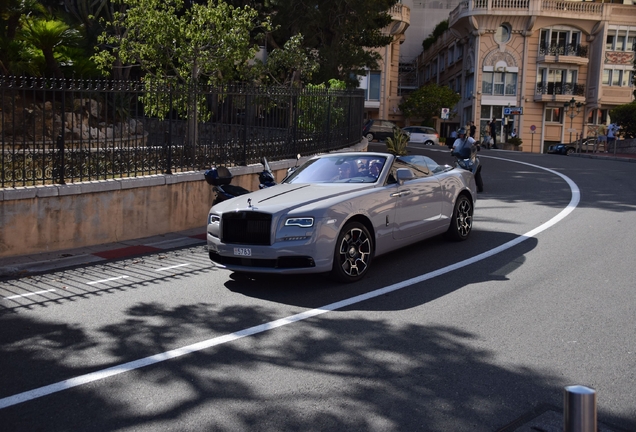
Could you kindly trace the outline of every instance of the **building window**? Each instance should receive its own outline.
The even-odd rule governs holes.
[[[608,111],[607,109],[599,110],[601,109],[597,109],[595,110],[590,110],[587,121],[588,124],[594,124],[599,125],[605,123],[606,123],[608,116]]]
[[[629,87],[633,86],[633,70],[611,69],[604,69],[603,71],[602,84],[605,85],[612,86]]]
[[[373,101],[380,101],[380,96],[381,72],[369,72],[368,77],[368,84],[366,92],[366,100]]]
[[[541,54],[546,55],[579,55],[581,51],[580,43],[581,39],[581,32],[577,30],[565,29],[558,29],[548,28],[546,29],[542,29],[540,35],[540,44],[539,49]]]
[[[465,98],[468,99],[472,97],[473,96],[474,88],[474,74],[471,74],[466,76],[464,88],[465,88]]]
[[[631,28],[627,30],[621,30],[609,28],[606,40],[606,51],[634,51],[636,47],[634,45],[636,34],[636,29]]]
[[[605,85],[610,85],[611,75],[612,70],[608,69],[604,69],[603,71],[602,84]]]
[[[503,24],[498,27],[498,28],[495,33],[494,37],[497,42],[501,43],[505,43],[509,41],[511,37],[511,27],[507,24]]]
[[[482,93],[488,95],[516,95],[517,79],[517,73],[511,72],[483,72],[482,77]]]
[[[548,123],[562,123],[562,109],[557,107],[551,108],[553,107],[548,107],[545,111],[545,121]]]
[[[578,94],[583,89],[577,83],[577,79],[578,71],[573,69],[561,69],[539,68],[537,79],[537,94]]]

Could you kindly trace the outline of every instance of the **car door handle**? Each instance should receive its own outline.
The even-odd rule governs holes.
[[[389,196],[394,197],[399,197],[406,196],[411,194],[411,191],[409,190],[405,191],[404,191],[393,193]]]

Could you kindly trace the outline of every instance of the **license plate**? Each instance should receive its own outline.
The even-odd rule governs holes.
[[[237,256],[251,256],[251,248],[234,248],[234,255]]]

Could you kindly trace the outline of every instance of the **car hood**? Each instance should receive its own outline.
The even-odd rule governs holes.
[[[358,193],[362,190],[375,188],[376,184],[359,184],[350,183],[340,184],[304,184],[280,184],[239,196],[216,205],[212,208],[213,212],[222,213],[230,211],[250,210],[266,212],[272,214],[314,204],[318,202],[338,197],[342,200],[346,200],[348,195]]]

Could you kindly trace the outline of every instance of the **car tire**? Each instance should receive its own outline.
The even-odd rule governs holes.
[[[571,147],[568,147],[565,154],[568,156],[574,153],[575,151],[575,149]]]
[[[365,136],[366,139],[370,142],[374,140],[374,134],[372,133],[367,133]]]
[[[427,140],[424,144],[428,146],[430,146],[434,145],[434,142],[430,140]]]
[[[483,192],[483,180],[481,174],[481,167],[479,167],[477,172],[475,175],[475,180],[476,184],[477,192]]]
[[[451,223],[446,233],[446,237],[450,240],[455,241],[462,241],[467,239],[472,229],[473,209],[473,203],[466,195],[462,194],[457,198],[451,219]]]
[[[331,274],[332,278],[340,282],[348,283],[355,282],[363,278],[368,272],[373,256],[374,242],[368,230],[362,223],[356,222],[349,222],[343,228],[338,236],[334,250],[333,265]]]

